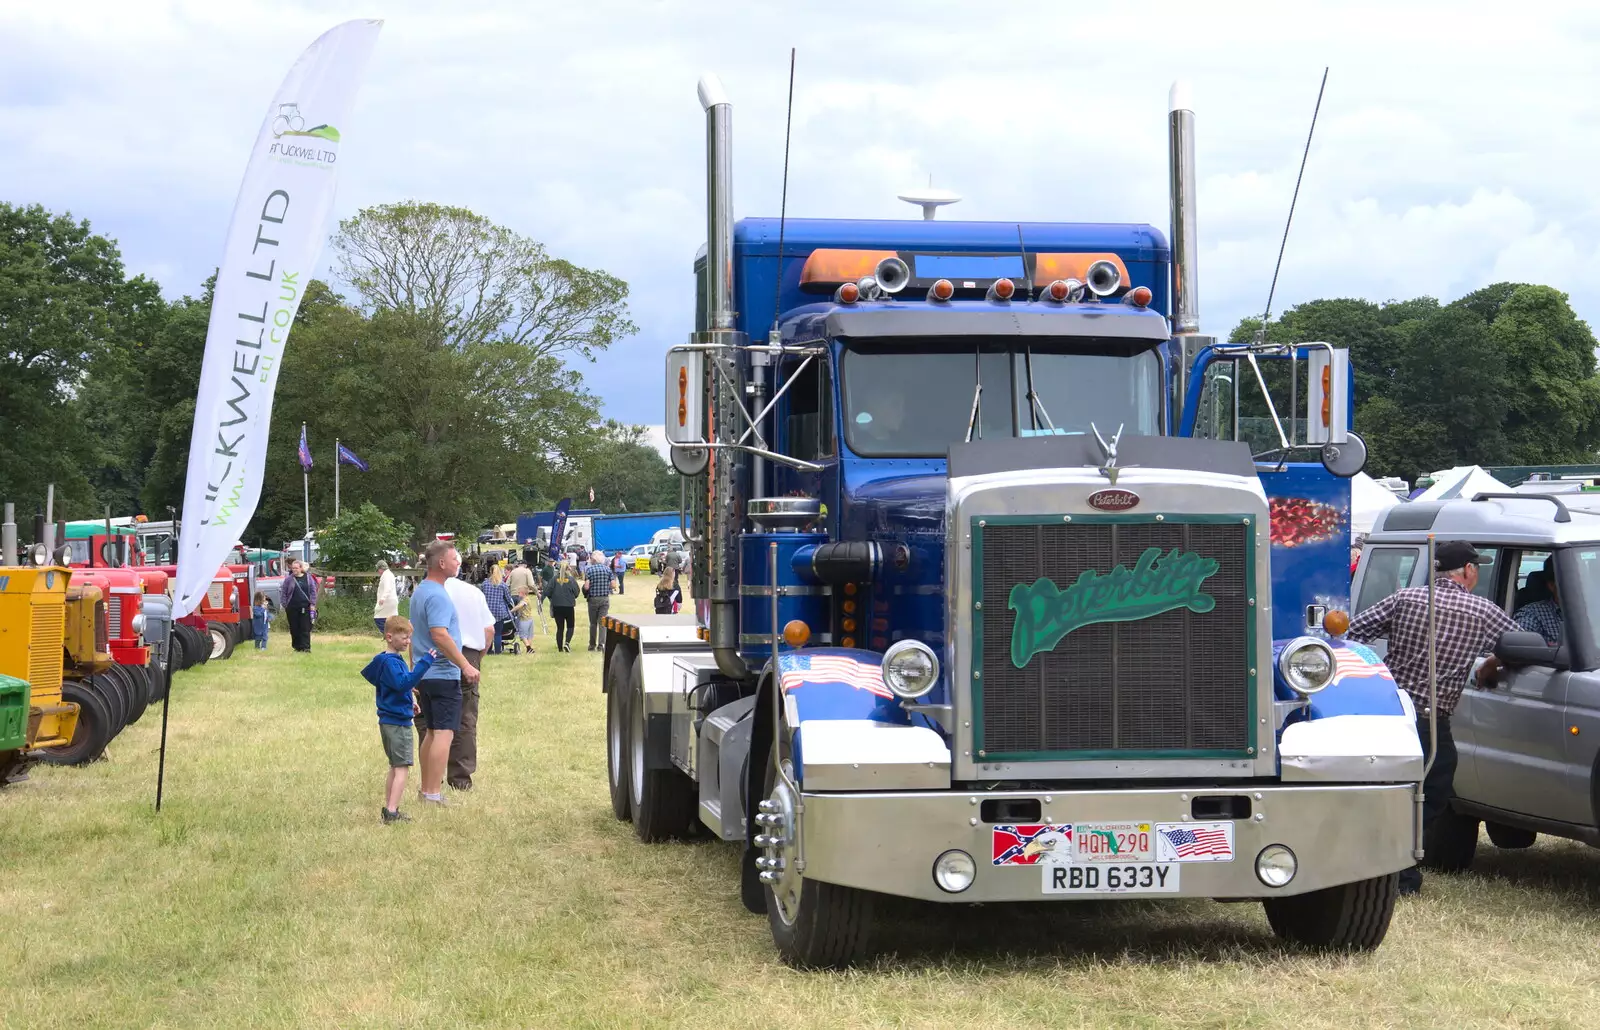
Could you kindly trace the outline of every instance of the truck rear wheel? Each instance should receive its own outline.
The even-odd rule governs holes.
[[[677,768],[651,769],[647,767],[647,710],[642,663],[634,661],[630,677],[628,724],[630,804],[636,833],[642,841],[651,843],[681,837],[687,834],[694,822],[696,803],[695,784]]]
[[[1280,939],[1311,948],[1360,951],[1372,951],[1383,941],[1390,923],[1398,894],[1398,872],[1294,896],[1266,899],[1263,904],[1270,926]]]
[[[873,894],[859,889],[806,879],[795,867],[799,855],[798,838],[802,828],[797,799],[787,784],[779,785],[769,753],[764,778],[766,799],[762,803],[762,815],[772,818],[760,827],[768,842],[757,842],[763,853],[757,864],[767,864],[761,873],[765,887],[769,928],[778,951],[785,964],[800,968],[845,968],[868,956],[873,925]],[[786,753],[783,760],[792,777],[792,765]]]
[[[631,815],[628,773],[630,762],[628,735],[628,700],[630,696],[630,674],[634,659],[633,652],[625,646],[619,646],[613,653],[607,674],[607,763],[611,806],[614,817],[620,821],[628,821]]]
[[[1484,825],[1490,840],[1499,849],[1518,850],[1532,847],[1537,839],[1537,831],[1508,825],[1492,821],[1486,821]]]
[[[1427,868],[1446,873],[1460,872],[1469,868],[1474,860],[1478,840],[1479,820],[1458,812],[1450,805],[1436,817],[1424,841],[1425,856],[1420,864]]]
[[[208,627],[211,649],[210,658],[226,660],[231,657],[235,644],[234,630],[229,625],[218,622],[209,622]]]

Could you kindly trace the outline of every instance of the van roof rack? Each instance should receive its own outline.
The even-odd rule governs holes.
[[[1549,494],[1502,492],[1481,492],[1474,495],[1470,500],[1477,502],[1492,499],[1536,500],[1548,501],[1556,507],[1557,512],[1553,520],[1558,523],[1571,523],[1571,513],[1557,495]]]

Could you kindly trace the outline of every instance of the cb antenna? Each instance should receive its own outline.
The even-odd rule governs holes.
[[[1326,84],[1329,68],[1325,66],[1300,166],[1282,239],[1280,243],[1280,249],[1275,266],[1265,310],[1263,314],[1261,327],[1258,331],[1258,340],[1264,340],[1267,329],[1275,291],[1297,200]]]
[[[769,334],[768,345],[775,344],[774,336],[778,335],[783,267],[783,248],[786,217],[787,183],[789,164],[796,48],[791,47],[784,155],[780,209],[780,227],[774,289],[773,318],[772,329]]]

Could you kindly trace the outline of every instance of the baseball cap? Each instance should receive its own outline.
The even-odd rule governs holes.
[[[1479,555],[1478,551],[1472,544],[1462,541],[1449,541],[1435,546],[1435,566],[1438,571],[1447,572],[1458,570],[1469,564],[1484,564],[1487,560]]]

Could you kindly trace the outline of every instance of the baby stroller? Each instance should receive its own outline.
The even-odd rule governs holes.
[[[522,642],[516,631],[514,619],[505,619],[497,620],[496,627],[502,650],[515,655],[521,653],[522,647]]]

